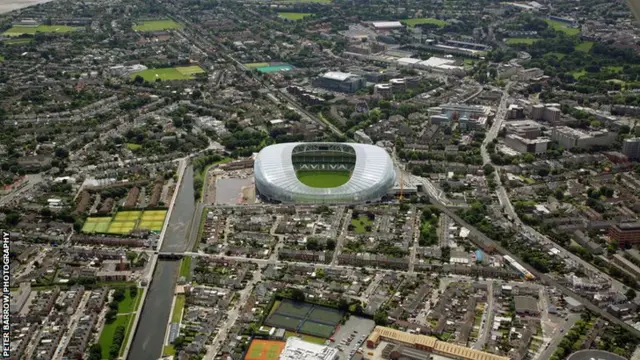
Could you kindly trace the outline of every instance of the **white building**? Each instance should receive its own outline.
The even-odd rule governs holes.
[[[383,30],[396,29],[404,27],[404,26],[401,22],[397,21],[380,21],[378,22],[373,22],[371,23],[373,27],[377,30]]]
[[[556,141],[563,147],[568,150],[574,147],[582,148],[586,148],[597,145],[609,145],[616,139],[617,134],[606,130],[586,132],[582,130],[570,128],[566,126],[559,126],[552,129],[552,140]]]
[[[456,61],[455,59],[444,58],[436,57],[432,57],[424,61],[418,62],[417,67],[426,69],[430,70],[434,72],[439,72],[447,74],[464,74],[465,72],[463,67],[455,65]]]
[[[304,341],[296,337],[289,337],[283,350],[280,355],[279,359],[282,360],[338,360],[338,351],[337,349]]]

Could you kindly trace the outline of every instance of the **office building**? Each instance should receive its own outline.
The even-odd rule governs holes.
[[[547,107],[544,109],[543,116],[543,120],[554,123],[554,122],[558,122],[560,120],[561,110],[557,108],[553,107]]]
[[[536,104],[531,107],[531,118],[535,120],[541,120],[543,119],[545,107],[541,104]]]
[[[511,121],[506,123],[506,129],[508,134],[512,134],[517,135],[523,138],[530,139],[535,139],[541,135],[541,125],[535,121],[529,120],[524,120],[520,121]]]
[[[611,144],[616,138],[617,134],[606,130],[586,132],[582,130],[570,128],[566,126],[557,126],[552,129],[552,140],[558,142],[558,144],[568,150],[575,147],[582,148],[588,148],[592,146],[598,145],[602,146]]]
[[[610,228],[608,234],[611,239],[616,241],[621,248],[629,244],[633,245],[640,244],[640,222],[635,222],[633,223],[622,223],[614,225]]]
[[[393,95],[392,87],[391,84],[376,84],[374,87],[374,94],[380,96],[384,98],[391,98]]]
[[[349,93],[353,93],[366,86],[366,81],[361,77],[353,74],[340,72],[327,72],[315,80],[314,81],[314,86],[334,91]]]
[[[527,153],[540,154],[546,152],[550,143],[551,143],[551,139],[545,137],[532,139],[522,137],[518,135],[512,134],[507,134],[504,140],[505,145],[521,153],[529,152]]]
[[[640,160],[640,138],[636,137],[637,138],[625,139],[622,148],[622,153],[626,156],[631,160]]]

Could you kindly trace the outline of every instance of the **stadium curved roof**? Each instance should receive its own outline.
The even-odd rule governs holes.
[[[566,360],[626,360],[625,358],[620,356],[616,354],[605,351],[597,350],[582,350],[574,353],[568,356]]]
[[[335,202],[362,202],[375,200],[385,195],[395,182],[395,173],[393,163],[388,153],[383,149],[374,145],[343,143],[284,143],[268,146],[261,150],[257,156],[254,165],[256,185],[260,194],[274,200],[285,202],[314,202],[318,203]],[[348,146],[354,150],[356,159],[350,179],[343,185],[331,188],[316,188],[308,186],[298,180],[292,158],[293,150],[300,145],[337,146]]]

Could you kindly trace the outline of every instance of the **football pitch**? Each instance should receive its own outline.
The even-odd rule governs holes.
[[[297,172],[298,179],[305,185],[315,188],[332,188],[340,186],[348,182],[350,178],[350,173],[343,171],[313,171],[301,170]]]
[[[280,12],[278,13],[279,17],[292,21],[295,21],[300,20],[308,16],[312,15],[312,13],[304,13],[284,12]]]
[[[149,69],[137,72],[131,74],[131,78],[134,78],[139,75],[145,80],[151,82],[156,81],[156,79],[171,81],[172,80],[189,80],[193,79],[195,74],[202,73],[206,72],[198,66],[187,66],[185,67],[163,68],[153,69]]]
[[[17,25],[13,26],[1,35],[10,36],[19,36],[24,34],[28,34],[33,35],[38,32],[45,33],[64,33],[74,31],[77,29],[71,26],[61,25],[49,25],[27,26],[23,26]]]
[[[254,339],[251,343],[244,360],[277,360],[285,345],[285,343],[281,341],[262,340]]]
[[[133,30],[138,31],[161,31],[165,30],[182,28],[182,25],[174,21],[169,19],[163,20],[156,20],[142,21],[142,23],[136,24],[133,26]]]

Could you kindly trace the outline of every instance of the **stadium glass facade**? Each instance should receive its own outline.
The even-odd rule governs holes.
[[[385,150],[377,146],[361,144],[333,143],[283,143],[269,146],[261,150],[255,161],[254,168],[256,189],[260,196],[269,200],[285,203],[358,203],[375,201],[385,196],[393,185],[395,180],[395,173],[392,160]],[[299,169],[303,170],[330,171],[350,171],[351,175],[348,181],[343,185],[331,188],[316,188],[305,185],[298,179],[296,173]]]

